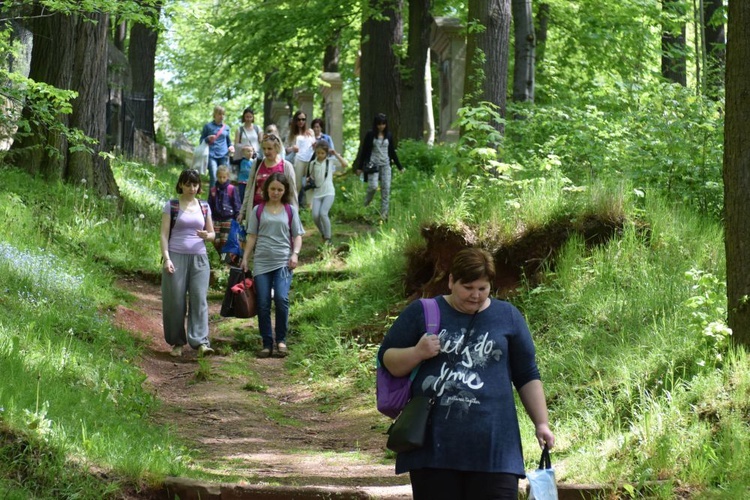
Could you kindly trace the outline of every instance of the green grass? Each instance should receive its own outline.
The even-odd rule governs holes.
[[[409,169],[395,179],[390,222],[380,224],[373,207],[361,207],[365,186],[352,174],[337,179],[337,197],[332,214],[340,243],[349,244],[345,253],[304,247],[305,257],[315,260],[295,273],[290,320],[294,345],[286,362],[292,380],[303,380],[315,392],[315,404],[324,411],[351,400],[363,401],[372,412],[372,398],[361,398],[374,387],[374,354],[383,335],[405,304],[406,253],[424,249],[421,227],[438,224],[473,234],[479,243],[495,249],[528,232],[593,215],[624,224],[611,240],[592,247],[579,236],[570,236],[544,271],[540,284],[522,286],[511,299],[526,315],[534,336],[557,442],[553,456],[560,481],[620,484],[654,498],[672,498],[680,488],[710,499],[748,490],[750,392],[750,363],[744,351],[731,349],[726,329],[723,237],[720,223],[648,191],[648,197],[623,179],[577,185],[553,167],[540,169],[543,177],[527,170],[517,180],[458,177],[448,161],[457,157],[456,148],[448,148],[435,169]],[[130,335],[113,327],[106,312],[125,298],[111,286],[116,275],[159,272],[158,228],[164,201],[173,195],[178,169],[151,169],[121,161],[114,167],[123,198],[103,200],[92,197],[85,186],[47,185],[15,169],[0,168],[0,213],[13,222],[0,230],[0,288],[0,423],[32,445],[23,457],[3,443],[0,455],[0,490],[17,496],[101,498],[121,482],[152,482],[165,475],[187,475],[188,452],[169,430],[148,424],[159,403],[141,387],[145,376],[133,363],[143,348]],[[200,364],[199,378],[221,377],[236,381],[261,403],[265,390],[257,374],[247,372],[245,352],[234,352],[219,374]],[[222,322],[222,335],[235,337],[241,349],[251,351],[258,341],[230,321]],[[528,467],[538,459],[531,424],[524,415],[521,419]],[[115,484],[80,472],[80,463],[108,470]],[[275,407],[263,405],[270,419],[286,419]],[[53,478],[75,478],[62,493]],[[547,157],[527,159],[530,166],[550,165]],[[221,295],[222,274],[212,296]]]

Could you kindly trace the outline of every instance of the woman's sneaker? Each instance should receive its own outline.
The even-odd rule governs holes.
[[[198,356],[201,357],[208,356],[214,354],[215,351],[210,347],[204,344],[198,347]]]
[[[172,348],[172,349],[170,353],[170,356],[175,357],[180,357],[182,356],[183,348],[181,345],[177,345]]]
[[[258,350],[257,357],[260,358],[269,358],[271,355],[271,349],[269,348],[264,348],[259,351]]]
[[[288,349],[285,343],[281,342],[283,343],[278,343],[276,347],[276,353],[278,357],[286,357],[288,354]]]

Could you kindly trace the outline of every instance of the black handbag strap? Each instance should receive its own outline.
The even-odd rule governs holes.
[[[538,469],[552,469],[548,445],[545,443],[544,447],[542,451],[539,465]]]

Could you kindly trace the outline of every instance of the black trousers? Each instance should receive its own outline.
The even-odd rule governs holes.
[[[410,470],[410,477],[414,500],[518,500],[518,477],[512,474],[462,471],[447,469],[427,469]]]

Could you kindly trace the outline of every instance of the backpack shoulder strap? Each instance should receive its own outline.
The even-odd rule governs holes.
[[[440,326],[440,313],[436,298],[432,298],[424,298],[420,300],[423,308],[425,319],[425,325],[427,333],[437,334]]]
[[[293,241],[294,238],[292,234],[292,229],[293,215],[292,211],[291,206],[290,204],[284,204],[284,207],[286,211],[288,216],[288,220],[290,235],[290,241],[291,251],[294,248]]]
[[[284,204],[285,210],[288,216],[289,224],[291,230],[292,224],[293,214],[292,212],[291,205],[289,204]]]
[[[199,204],[200,204],[204,219],[204,228],[206,227],[207,221],[208,211],[209,207],[207,202],[206,201],[201,199],[200,201],[199,199]]]
[[[171,237],[171,233],[177,219],[179,211],[179,199],[170,199],[169,204],[170,202],[170,232],[169,236]]]
[[[263,211],[265,206],[265,202],[261,202],[257,207],[256,211],[256,215],[258,223],[258,225],[260,225],[260,221],[261,215]]]

